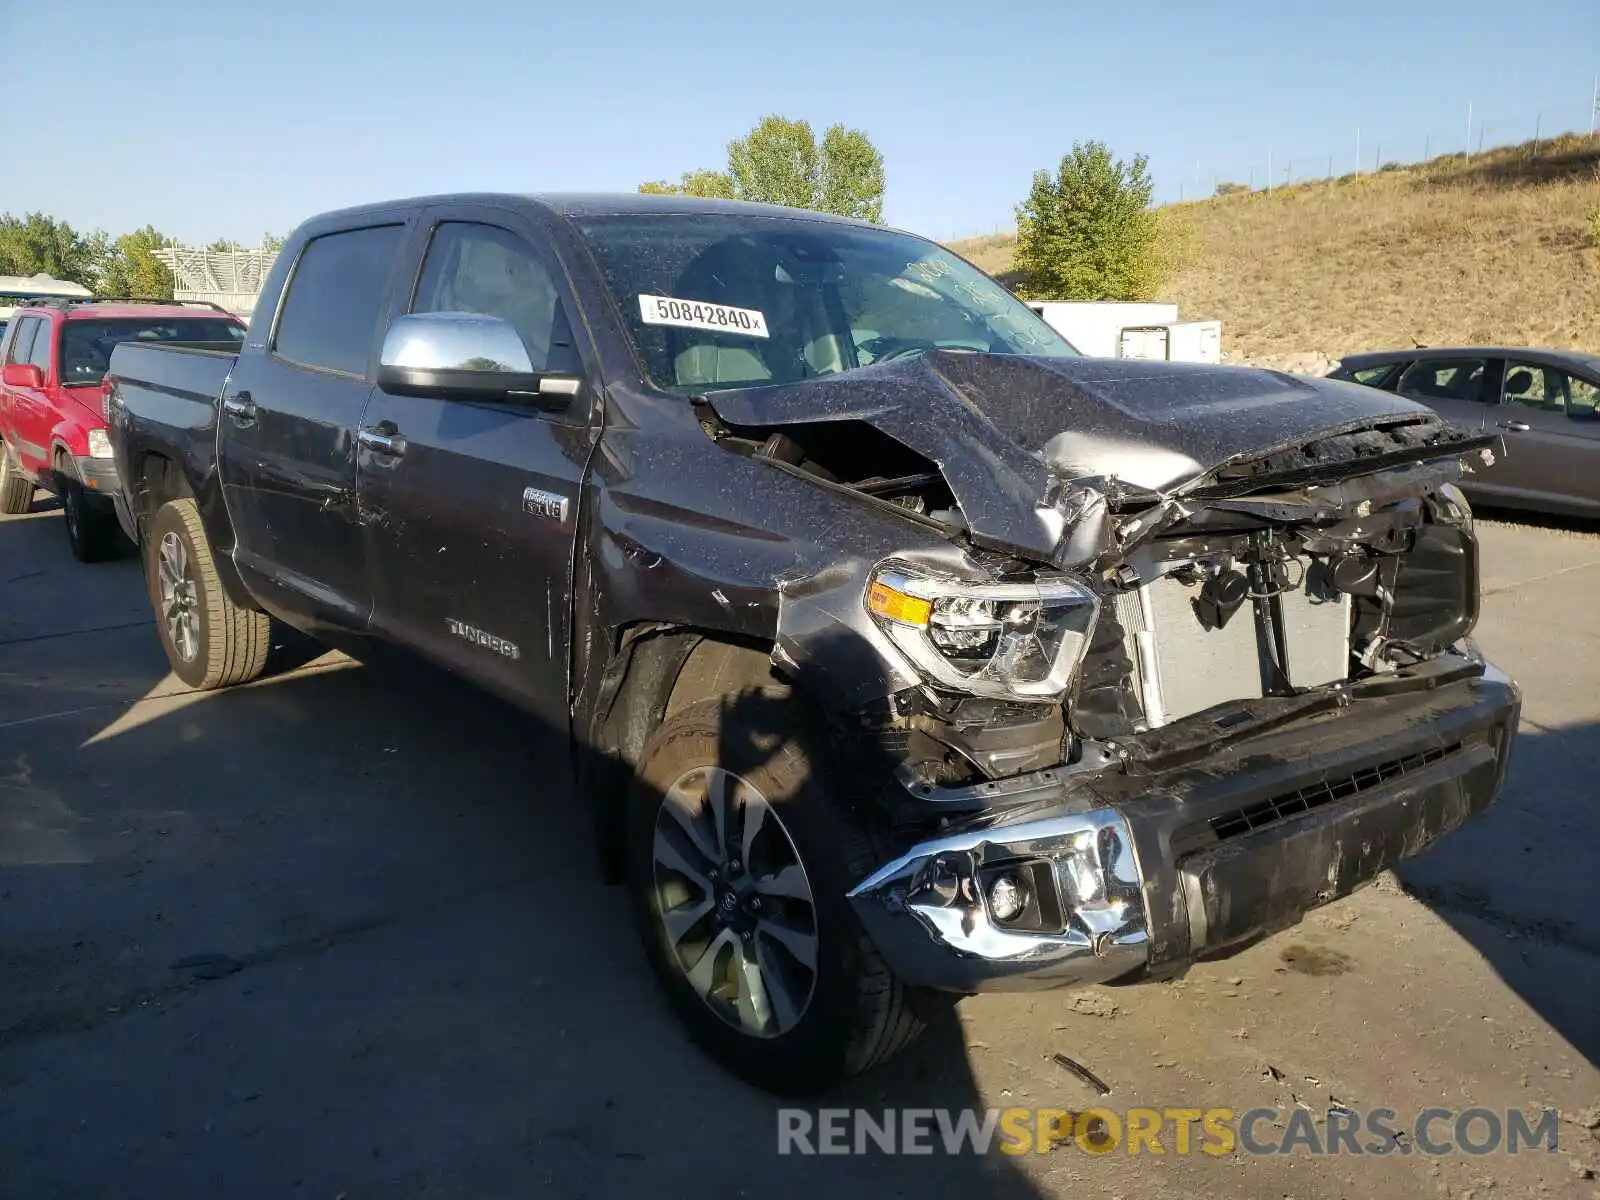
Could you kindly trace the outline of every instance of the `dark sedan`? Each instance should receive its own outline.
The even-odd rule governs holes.
[[[1470,496],[1485,503],[1567,515],[1600,516],[1600,357],[1569,351],[1485,347],[1429,348],[1352,355],[1343,359],[1329,375],[1391,392],[1422,402],[1459,427],[1484,429],[1502,435],[1504,451],[1495,466],[1484,468],[1466,484]]]

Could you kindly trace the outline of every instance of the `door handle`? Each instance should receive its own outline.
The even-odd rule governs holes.
[[[396,457],[402,456],[407,448],[407,440],[397,432],[382,432],[377,428],[358,430],[357,440],[360,445],[380,454]]]
[[[1498,423],[1498,427],[1504,429],[1512,431],[1521,432],[1529,431],[1531,427],[1528,423],[1517,420],[1511,420]]]
[[[248,391],[241,391],[223,399],[222,409],[240,425],[248,425],[256,419],[257,407]]]

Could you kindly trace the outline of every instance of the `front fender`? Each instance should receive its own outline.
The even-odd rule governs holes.
[[[889,555],[929,558],[957,570],[964,554],[935,528],[860,497],[815,484],[764,461],[726,451],[696,431],[696,438],[669,455],[656,437],[635,459],[626,435],[608,434],[584,493],[574,589],[573,708],[579,714],[591,706],[607,661],[617,652],[623,630],[642,623],[699,630],[769,647],[777,670],[828,708],[848,711],[916,682],[870,621],[861,602],[872,567]]]

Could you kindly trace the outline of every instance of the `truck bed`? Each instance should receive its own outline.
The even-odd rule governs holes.
[[[130,500],[145,476],[147,455],[155,454],[170,462],[192,480],[211,480],[214,476],[218,403],[238,357],[233,349],[198,343],[151,343],[123,342],[113,350],[107,376],[111,386],[106,398],[107,418],[123,494],[118,501],[118,517],[132,537],[136,532]]]
[[[237,358],[236,348],[226,343],[142,343],[129,341],[116,346],[111,356],[108,374],[113,380],[113,387],[127,399],[129,392],[152,392],[180,400],[202,402],[213,408]]]

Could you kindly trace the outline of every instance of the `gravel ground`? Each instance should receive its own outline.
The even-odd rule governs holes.
[[[596,884],[560,747],[539,743],[515,714],[446,680],[390,675],[290,643],[269,680],[225,694],[196,697],[165,672],[135,563],[73,564],[54,511],[0,521],[0,1196],[689,1196],[1263,1196],[1272,1197],[1600,1196],[1600,1111],[1600,1014],[1600,639],[1592,613],[1600,585],[1600,538],[1590,531],[1486,521],[1482,644],[1526,689],[1525,723],[1505,798],[1485,817],[1378,884],[1240,955],[1163,986],[971,999],[911,1054],[824,1103],[882,1108],[1035,1105],[1081,1110],[1100,1098],[1051,1057],[1069,1055],[1109,1084],[1109,1106],[1309,1108],[1321,1123],[1329,1106],[1560,1108],[1560,1147],[1554,1154],[1351,1157],[1084,1154],[1071,1146],[1023,1157],[777,1157],[775,1102],[728,1079],[685,1044],[646,976],[619,893]]]

